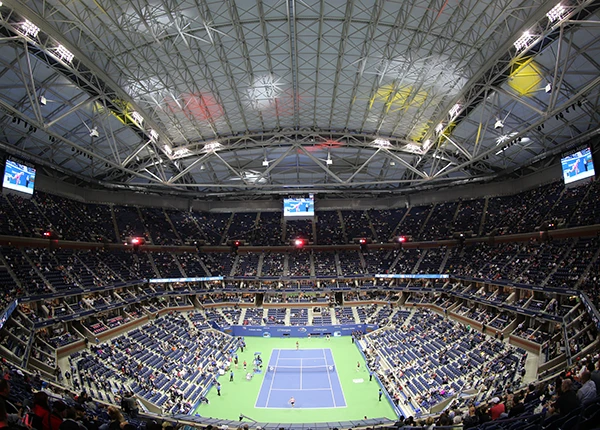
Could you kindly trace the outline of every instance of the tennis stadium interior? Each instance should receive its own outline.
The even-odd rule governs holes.
[[[485,0],[255,0],[1,0],[0,7],[0,155],[4,179],[0,196],[0,345],[0,426],[16,429],[67,430],[437,428],[496,430],[600,429],[600,187],[594,167],[600,159],[600,0]]]

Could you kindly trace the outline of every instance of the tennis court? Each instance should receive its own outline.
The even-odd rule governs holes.
[[[310,408],[342,408],[347,406],[331,350],[327,348],[316,348],[314,349],[273,349],[271,354],[257,399],[255,407],[260,408],[291,408],[290,398],[295,397],[295,409]]]

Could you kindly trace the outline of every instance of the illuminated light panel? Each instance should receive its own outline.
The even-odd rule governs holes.
[[[499,145],[511,139],[518,134],[516,133],[518,132],[513,132],[511,133],[499,136],[496,140],[496,144]]]
[[[68,63],[69,63],[73,60],[74,56],[74,54],[73,54],[62,45],[58,45],[56,49],[56,53],[59,58]]]
[[[257,76],[247,90],[248,99],[254,109],[263,109],[271,106],[282,93],[282,89],[281,85],[277,79],[270,75]]]
[[[384,147],[390,147],[391,145],[390,140],[378,138],[374,140],[373,143],[375,146]]]
[[[37,37],[38,34],[40,30],[36,25],[32,23],[28,20],[25,21],[25,22],[21,24],[21,29],[25,35],[28,35],[32,37]]]
[[[189,154],[190,152],[191,151],[187,148],[177,148],[173,153],[173,157],[175,158],[182,157]]]
[[[416,154],[421,155],[423,151],[422,148],[415,144],[406,144],[403,149],[414,154]]]
[[[564,14],[566,13],[566,8],[560,3],[557,5],[549,11],[548,11],[546,15],[549,20],[549,21],[553,23],[562,19]]]
[[[453,118],[457,116],[461,108],[461,106],[460,104],[456,104],[450,109],[449,114],[449,116]]]
[[[212,142],[205,144],[205,145],[203,149],[208,152],[211,151],[215,151],[221,148],[223,146],[218,142]]]
[[[428,139],[423,142],[423,152],[427,152],[431,146],[432,145],[432,141],[429,139]]]
[[[528,31],[525,31],[522,36],[514,42],[514,45],[517,50],[520,51],[528,47],[535,36]]]
[[[538,91],[543,80],[542,72],[540,70],[538,66],[535,62],[528,59],[526,59],[519,62],[511,73],[508,80],[508,84],[515,92],[521,96],[528,96]]]
[[[141,114],[138,114],[140,113],[134,111],[134,112],[131,113],[131,118],[132,116],[133,120],[139,124],[142,124],[144,120],[144,119]]]

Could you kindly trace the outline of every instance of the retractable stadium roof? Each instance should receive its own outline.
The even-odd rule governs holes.
[[[347,197],[385,193],[404,193],[523,174],[555,162],[562,151],[594,137],[599,132],[600,42],[599,1],[413,0],[382,1],[338,0],[192,0],[134,1],[106,0],[3,0],[0,9],[0,149],[10,156],[34,163],[43,173],[82,186],[137,190],[211,198],[260,198],[275,194],[311,192]]]

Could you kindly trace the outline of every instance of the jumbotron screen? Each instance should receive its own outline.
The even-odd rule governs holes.
[[[284,217],[311,217],[315,215],[314,206],[314,195],[310,194],[308,197],[290,198],[284,198],[283,205]]]
[[[561,159],[562,171],[565,184],[569,184],[582,179],[593,177],[595,176],[595,172],[593,162],[591,149],[588,147],[586,148],[566,156]]]
[[[34,191],[35,180],[36,176],[36,169],[32,167],[24,165],[12,160],[6,160],[4,172],[3,185],[4,190],[14,191],[30,195],[32,195]]]

